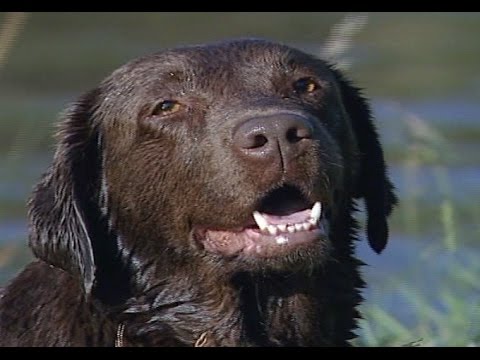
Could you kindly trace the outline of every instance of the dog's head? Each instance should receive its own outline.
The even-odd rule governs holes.
[[[68,109],[62,123],[53,165],[37,187],[30,203],[31,230],[30,244],[37,257],[79,276],[89,293],[95,279],[115,277],[136,261],[197,261],[216,262],[226,269],[293,269],[299,265],[320,263],[336,244],[332,229],[341,227],[353,199],[364,198],[368,215],[367,233],[370,244],[377,253],[385,247],[388,235],[387,217],[396,201],[386,170],[383,154],[366,99],[338,71],[325,62],[290,47],[259,40],[240,40],[230,42],[173,49],[135,60],[122,67]]]

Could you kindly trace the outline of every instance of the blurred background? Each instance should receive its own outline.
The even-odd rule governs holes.
[[[368,285],[364,292],[365,302],[361,307],[365,320],[361,321],[356,346],[475,346],[480,344],[480,132],[480,13],[265,13],[0,13],[0,286],[5,284],[32,258],[27,247],[26,201],[34,185],[51,160],[53,149],[52,136],[58,113],[81,93],[93,87],[117,67],[136,57],[176,45],[213,41],[234,37],[259,37],[279,41],[336,62],[370,97],[393,180],[397,187],[401,203],[392,216],[390,244],[381,256],[373,253],[363,240],[357,246],[357,256],[369,265],[362,269]]]

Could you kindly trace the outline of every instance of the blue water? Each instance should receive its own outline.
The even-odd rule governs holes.
[[[479,249],[462,245],[454,251],[447,251],[438,238],[427,241],[416,241],[400,236],[392,236],[386,250],[380,255],[375,255],[367,246],[365,241],[357,246],[358,256],[369,265],[363,268],[363,273],[367,283],[367,288],[362,292],[365,299],[361,309],[367,306],[379,309],[398,321],[407,329],[413,329],[421,324],[425,327],[430,325],[435,332],[445,331],[434,322],[424,324],[421,319],[432,320],[441,316],[448,318],[453,310],[463,319],[472,319],[469,328],[472,337],[478,332],[478,324],[474,324],[474,313],[478,307],[478,303],[480,296],[480,280],[470,278],[477,276],[480,269],[479,259],[480,255]],[[461,308],[452,309],[451,298],[461,302]],[[462,270],[469,274],[463,278]],[[366,319],[371,321],[367,315]]]
[[[27,227],[24,219],[17,219],[3,222],[0,222],[0,245],[4,245],[13,242],[19,242],[26,239],[27,235]]]

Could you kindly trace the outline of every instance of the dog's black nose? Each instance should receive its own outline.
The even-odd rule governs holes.
[[[276,163],[280,160],[284,168],[288,166],[288,163],[304,152],[306,148],[313,140],[313,128],[308,119],[300,115],[287,113],[252,118],[242,123],[235,129],[233,137],[233,145],[237,153],[246,161],[256,163],[260,165],[268,166],[271,163]]]

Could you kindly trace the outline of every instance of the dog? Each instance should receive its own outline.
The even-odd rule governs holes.
[[[359,227],[354,218],[358,200],[363,199],[367,214],[366,230],[370,247],[379,254],[386,246],[388,235],[387,219],[397,201],[367,99],[334,65],[286,45],[259,39],[238,39],[221,42],[169,49],[128,62],[78,99],[62,114],[53,163],[36,186],[28,203],[29,244],[36,259],[24,268],[4,289],[0,302],[0,346],[350,346],[356,330],[363,283],[359,270],[362,262],[353,255]]]

